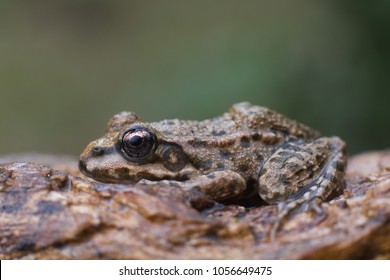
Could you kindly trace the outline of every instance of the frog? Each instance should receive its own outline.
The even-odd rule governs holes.
[[[266,107],[254,105],[248,102],[233,104],[227,112],[213,118],[199,121],[191,120],[170,119],[154,122],[144,122],[136,113],[123,111],[113,116],[109,121],[106,132],[102,137],[89,143],[80,156],[79,165],[81,172],[95,180],[106,183],[118,183],[123,184],[137,182],[146,184],[151,183],[181,188],[187,191],[199,191],[219,203],[232,203],[255,198],[269,204],[278,206],[277,228],[284,217],[296,209],[304,211],[311,209],[318,213],[322,212],[321,204],[343,188],[346,163],[346,143],[337,136],[324,137],[317,131]]]

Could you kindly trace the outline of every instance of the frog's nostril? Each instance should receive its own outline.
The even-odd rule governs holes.
[[[104,148],[99,146],[96,146],[92,148],[92,155],[94,156],[98,156],[103,155],[104,151]]]

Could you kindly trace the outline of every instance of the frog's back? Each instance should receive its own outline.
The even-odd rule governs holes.
[[[209,137],[213,137],[233,135],[242,131],[277,131],[289,136],[294,136],[299,138],[310,139],[318,138],[321,135],[316,131],[268,108],[251,104],[247,102],[241,102],[233,105],[228,112],[218,117],[201,121],[182,120],[174,119],[151,123],[152,126],[163,134],[173,137],[184,137],[205,139]]]
[[[224,116],[233,120],[238,124],[245,126],[249,129],[258,130],[278,131],[288,135],[306,139],[314,139],[320,136],[318,132],[302,124],[268,108],[251,104],[247,102],[241,102],[233,105],[231,109]]]

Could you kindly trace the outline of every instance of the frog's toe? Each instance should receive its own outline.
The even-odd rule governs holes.
[[[277,233],[281,228],[286,220],[290,217],[292,217],[296,214],[304,212],[310,212],[315,214],[315,224],[318,224],[326,218],[327,214],[326,210],[321,206],[324,201],[324,192],[330,187],[323,184],[321,188],[313,186],[308,190],[301,196],[297,198],[293,198],[284,202],[280,202],[277,204],[278,212],[273,225],[270,232],[270,236],[271,242],[275,241]],[[332,182],[327,182],[328,184],[332,184]]]
[[[286,202],[281,202],[277,204],[278,210],[278,214],[273,224],[270,233],[270,238],[272,243],[276,240],[276,236],[279,230],[282,228],[283,224],[289,216],[294,215],[294,213],[309,212],[313,213],[315,217],[314,222],[316,224],[320,223],[327,217],[327,213],[326,209],[322,206],[323,200],[319,197],[314,197],[307,200],[305,199],[293,200]]]

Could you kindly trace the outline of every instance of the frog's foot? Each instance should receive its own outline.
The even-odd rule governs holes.
[[[302,209],[302,211],[311,211],[315,212],[316,216],[316,224],[321,222],[326,218],[327,214],[321,205],[323,201],[317,197],[314,197],[314,199],[308,201],[306,200],[296,200],[286,203],[282,202],[277,205],[278,209],[278,214],[272,226],[270,233],[270,239],[272,243],[275,242],[277,233],[283,224],[283,222],[287,219],[291,212],[298,209]]]
[[[285,144],[276,151],[267,161],[263,166],[260,174],[259,183],[259,194],[267,203],[278,203],[278,214],[271,230],[270,237],[272,241],[275,240],[276,234],[286,218],[294,211],[314,211],[322,220],[326,215],[325,211],[321,208],[321,203],[327,199],[333,194],[340,191],[343,186],[343,177],[346,161],[345,143],[337,137],[327,138],[323,137],[316,140],[310,143],[302,143],[298,142]]]

